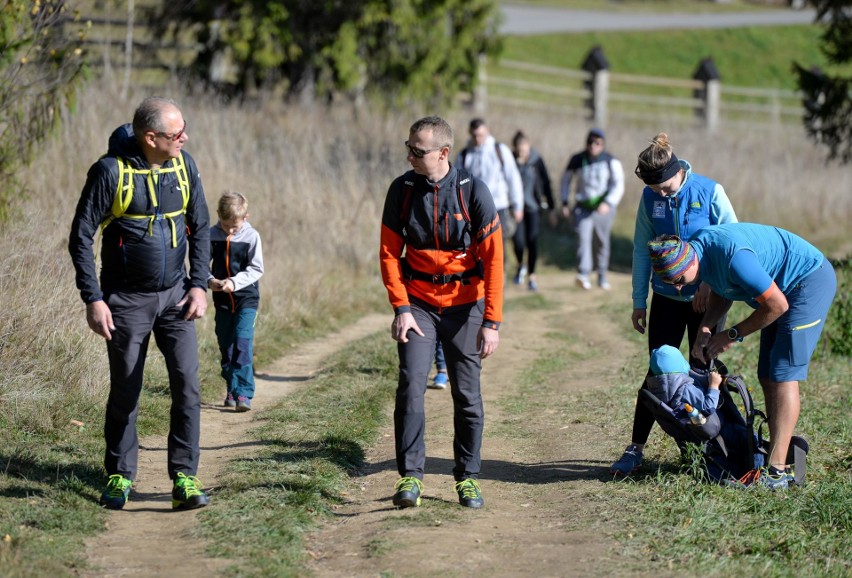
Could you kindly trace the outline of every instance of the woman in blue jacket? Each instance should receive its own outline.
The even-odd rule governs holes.
[[[674,155],[667,133],[659,133],[639,155],[635,173],[645,184],[637,212],[634,236],[632,283],[633,308],[631,321],[635,330],[643,334],[647,331],[649,353],[667,344],[678,349],[686,331],[691,352],[707,303],[709,291],[706,285],[684,287],[679,290],[662,282],[653,271],[646,243],[661,235],[672,234],[688,239],[705,226],[738,221],[723,186],[709,178],[694,173],[690,164]],[[644,447],[654,423],[653,414],[641,403],[636,403],[631,442],[620,459],[611,465],[612,474],[626,475],[636,471],[642,462]],[[707,367],[702,360],[690,356],[690,365],[702,369]],[[652,291],[650,316],[646,314],[649,289],[649,279]]]

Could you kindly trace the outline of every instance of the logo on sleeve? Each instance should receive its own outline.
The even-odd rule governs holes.
[[[666,201],[662,200],[655,200],[653,205],[652,214],[652,218],[661,219],[665,218],[666,214]]]

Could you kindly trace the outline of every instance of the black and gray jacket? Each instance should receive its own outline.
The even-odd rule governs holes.
[[[73,220],[68,246],[76,272],[76,283],[84,303],[89,303],[103,299],[103,294],[115,291],[160,291],[174,286],[187,277],[185,263],[188,254],[190,286],[206,290],[209,273],[209,214],[197,165],[188,153],[182,152],[189,180],[190,195],[185,214],[176,215],[171,221],[157,216],[182,210],[183,196],[175,172],[157,173],[154,186],[158,204],[155,208],[145,174],[134,174],[133,197],[126,214],[153,215],[153,220],[123,217],[114,220],[102,231],[100,286],[98,282],[93,251],[94,236],[100,226],[110,215],[118,184],[117,156],[136,169],[148,169],[149,165],[135,138],[131,124],[125,124],[114,131],[109,139],[108,152],[90,168]],[[175,161],[170,159],[162,168],[169,168]]]
[[[212,293],[215,308],[233,312],[242,309],[257,309],[259,305],[259,280],[264,271],[261,240],[258,232],[246,220],[238,231],[231,236],[218,225],[211,228],[210,238],[211,242],[211,278],[221,279],[230,279],[234,284],[235,291],[231,293],[216,291]]]

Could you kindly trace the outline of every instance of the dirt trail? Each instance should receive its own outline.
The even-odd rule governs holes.
[[[617,549],[595,497],[609,480],[608,465],[627,432],[612,432],[586,415],[585,407],[571,403],[576,395],[609,387],[618,379],[622,356],[616,354],[638,346],[625,338],[630,323],[615,324],[605,309],[628,302],[630,281],[627,275],[611,275],[612,291],[582,291],[574,286],[572,274],[566,272],[540,277],[540,290],[551,306],[539,309],[523,307],[506,313],[499,352],[484,363],[483,386],[486,414],[482,480],[485,508],[476,512],[458,507],[452,479],[452,407],[449,390],[427,392],[427,463],[422,507],[398,511],[389,502],[396,474],[390,416],[376,446],[368,449],[366,468],[352,479],[347,502],[337,510],[338,518],[307,538],[310,569],[315,576],[584,576],[625,575],[612,555]],[[234,561],[205,558],[203,544],[194,536],[196,512],[170,512],[170,486],[165,470],[164,439],[144,439],[135,493],[124,510],[110,514],[110,530],[87,545],[88,560],[98,570],[86,576],[156,576],[161,575],[210,576]],[[226,461],[250,454],[256,449],[248,434],[250,418],[311,378],[326,357],[349,342],[389,326],[390,315],[376,315],[321,340],[304,346],[263,371],[252,413],[238,414],[210,405],[202,410],[202,457],[199,478],[213,490]],[[564,373],[564,384],[523,397],[519,379],[543,352],[557,348],[576,361]],[[523,287],[507,287],[507,300],[528,294]]]
[[[198,510],[173,512],[171,508],[171,484],[166,470],[165,437],[151,437],[140,440],[139,467],[131,498],[123,510],[111,513],[106,532],[87,543],[87,558],[94,569],[86,577],[157,576],[209,577],[234,561],[203,557],[204,545],[194,534]],[[228,462],[254,453],[256,442],[247,434],[253,426],[252,418],[309,380],[321,367],[324,359],[347,344],[389,326],[390,320],[387,315],[372,315],[331,335],[302,347],[259,372],[256,378],[257,395],[251,412],[239,414],[218,405],[202,405],[201,460],[197,476],[213,494],[212,502],[215,506],[216,483]]]

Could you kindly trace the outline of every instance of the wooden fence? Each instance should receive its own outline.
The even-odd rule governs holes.
[[[583,69],[575,70],[508,60],[482,65],[479,87],[473,96],[473,108],[483,114],[491,103],[531,108],[584,109],[597,125],[605,125],[609,114],[616,112],[624,116],[638,116],[655,112],[690,117],[713,131],[723,122],[746,119],[752,122],[801,122],[803,110],[801,93],[787,90],[727,86],[723,84],[709,59],[701,62],[693,78],[668,78],[616,73],[587,59]]]

